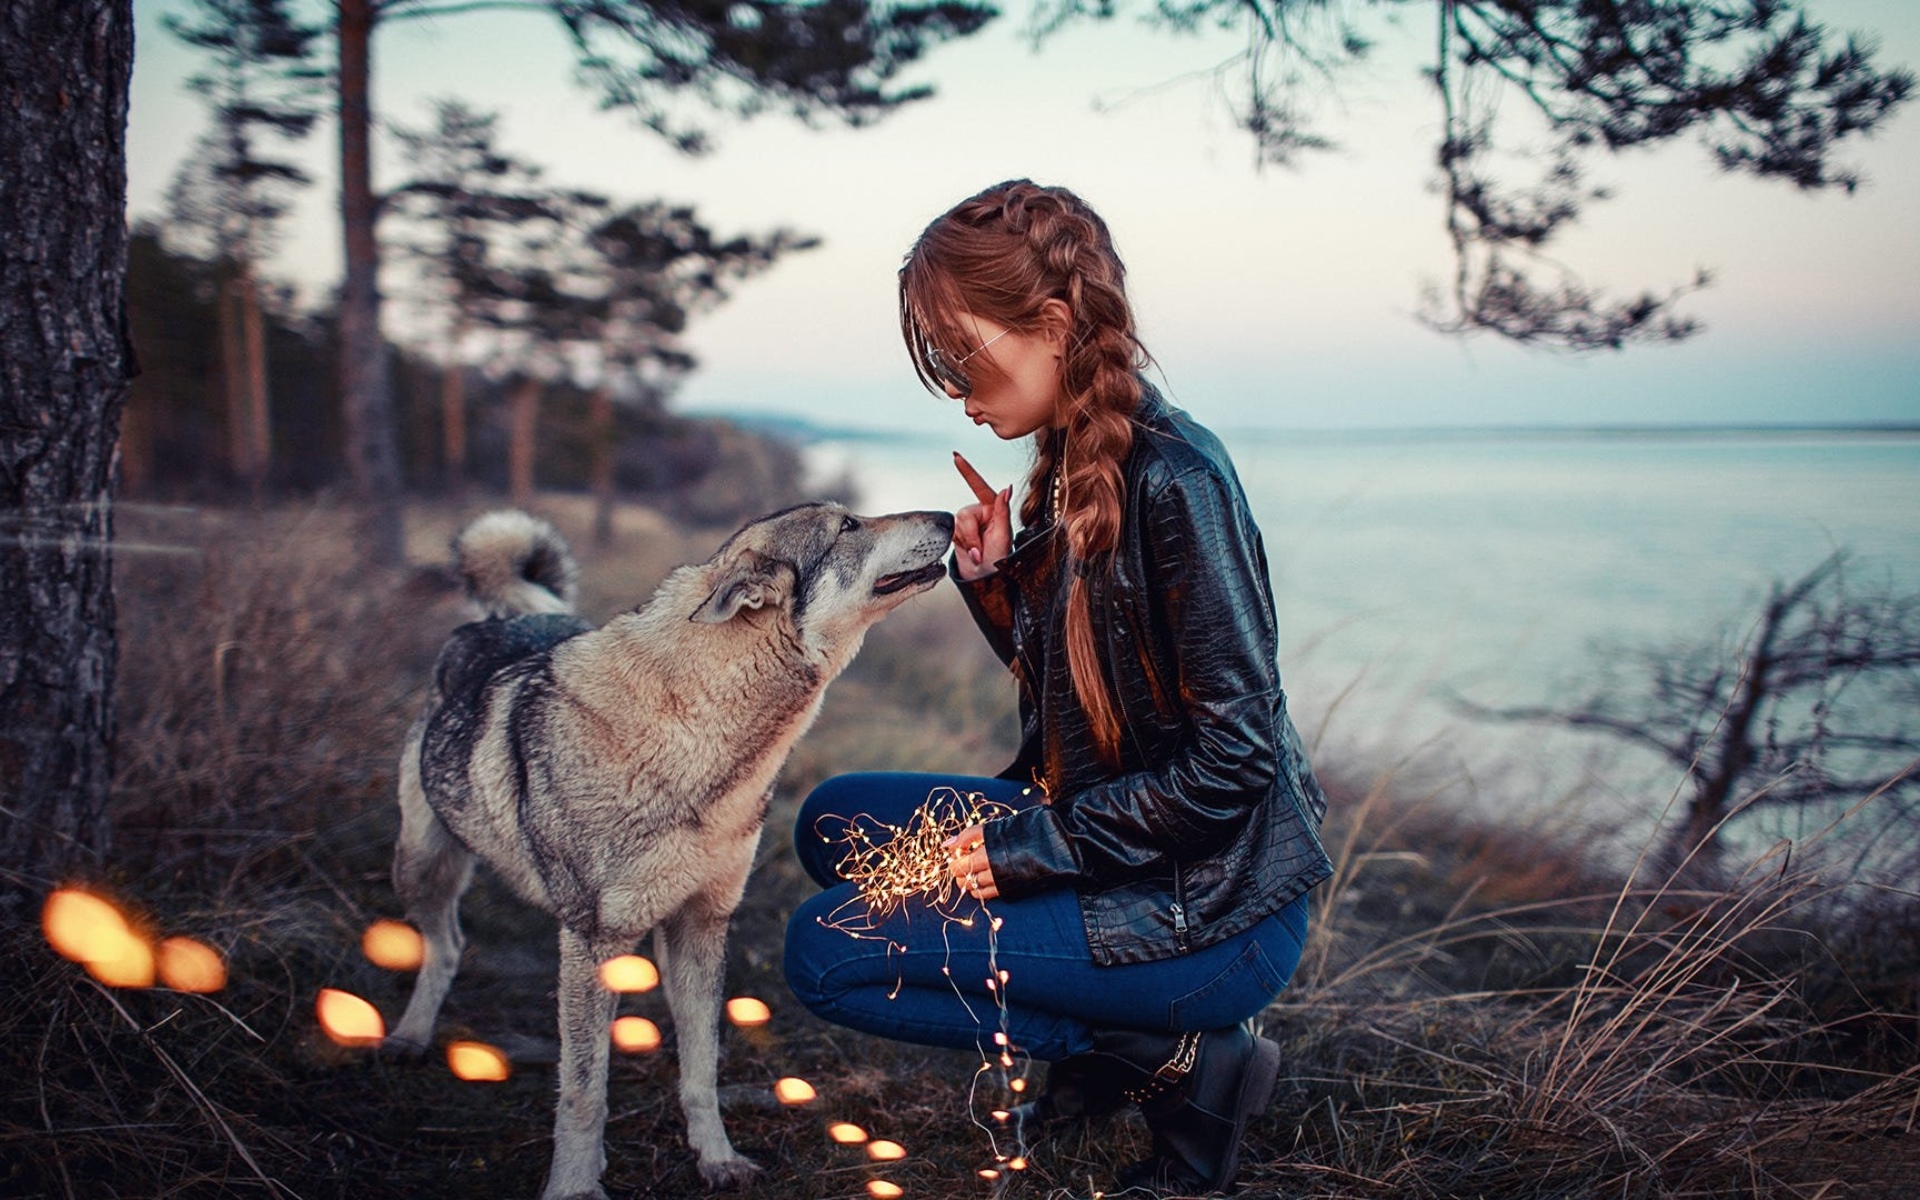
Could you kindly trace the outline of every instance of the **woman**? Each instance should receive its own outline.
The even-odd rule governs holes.
[[[1003,439],[1032,437],[1035,456],[1014,534],[1011,489],[996,491],[955,454],[977,502],[957,512],[950,570],[984,635],[1018,680],[1023,736],[1017,759],[994,779],[870,773],[828,779],[803,804],[795,839],[805,869],[828,890],[804,904],[789,925],[786,972],[797,997],[824,1019],[907,1041],[976,1048],[1002,1028],[1016,1049],[1052,1064],[1043,1095],[1017,1110],[1023,1126],[1096,1115],[1138,1102],[1153,1134],[1153,1156],[1122,1173],[1123,1185],[1185,1193],[1229,1186],[1247,1123],[1265,1107],[1278,1074],[1279,1048],[1249,1027],[1297,967],[1307,924],[1306,892],[1332,871],[1316,832],[1326,805],[1287,711],[1276,664],[1277,639],[1264,547],[1221,443],[1148,386],[1121,265],[1103,221],[1072,192],[1019,180],[992,187],[935,219],[909,252],[900,274],[901,326],[918,375]],[[837,874],[836,825],[861,814],[899,827],[944,786],[1012,807],[1012,814],[969,827],[948,843],[953,883],[999,922],[946,923],[907,906],[861,941],[832,928],[852,896]]]

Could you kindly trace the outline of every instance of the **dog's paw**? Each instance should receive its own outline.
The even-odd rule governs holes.
[[[389,1035],[381,1040],[377,1048],[379,1055],[384,1058],[401,1061],[416,1061],[424,1058],[429,1048],[429,1044],[407,1037]]]
[[[746,1186],[761,1169],[759,1165],[747,1157],[736,1154],[728,1158],[702,1159],[699,1164],[699,1171],[708,1188],[714,1190],[734,1190]]]

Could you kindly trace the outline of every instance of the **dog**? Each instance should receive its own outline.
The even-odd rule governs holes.
[[[752,866],[776,774],[819,710],[826,687],[848,665],[876,621],[941,578],[954,519],[937,511],[864,518],[834,503],[811,503],[748,522],[706,562],[674,570],[645,605],[594,628],[573,613],[575,562],[553,527],[516,510],[482,515],[454,539],[455,566],[487,617],[456,629],[438,656],[429,698],[407,736],[397,779],[402,821],[393,864],[393,886],[426,945],[412,995],[385,1046],[406,1054],[426,1049],[464,945],[457,909],[478,860],[486,862],[525,900],[553,914],[559,922],[559,1063],[553,1158],[543,1198],[601,1197],[611,1024],[617,1000],[597,978],[600,963],[631,951],[650,929],[678,1039],[681,1103],[699,1170],[709,1187],[739,1186],[759,1168],[731,1145],[719,1114],[716,1081],[725,936]]]

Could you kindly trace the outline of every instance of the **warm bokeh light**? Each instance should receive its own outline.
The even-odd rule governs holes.
[[[52,948],[67,959],[83,963],[90,961],[110,945],[116,937],[129,931],[125,919],[111,903],[93,894],[72,888],[60,888],[49,894],[43,908],[43,929]]]
[[[844,1122],[837,1122],[828,1126],[827,1133],[830,1139],[839,1144],[858,1144],[866,1141],[868,1136],[865,1130],[857,1125]]]
[[[1009,1170],[1018,1171],[1027,1169],[1027,1161],[1024,1157],[1016,1156],[1008,1161]]]
[[[877,1139],[868,1144],[867,1151],[870,1158],[880,1161],[889,1161],[896,1160],[906,1157],[906,1152],[903,1146],[896,1142],[882,1139]]]
[[[171,990],[192,993],[210,993],[220,991],[227,983],[227,971],[223,959],[214,949],[192,938],[177,936],[162,940],[157,950],[157,968],[160,981]]]
[[[657,968],[650,960],[638,955],[622,955],[608,960],[601,965],[599,974],[602,984],[607,990],[618,993],[637,993],[649,991],[659,984],[660,978]]]
[[[980,1168],[977,1173],[980,1178],[990,1181],[997,1179],[1000,1174],[999,1170],[995,1168]]]
[[[1017,1078],[1010,1080],[1008,1085],[1011,1090],[1016,1093],[1024,1092],[1027,1086],[1027,1081],[1023,1078]]]
[[[383,918],[372,923],[363,934],[362,947],[365,957],[371,962],[383,968],[398,971],[418,970],[424,958],[424,943],[420,934],[409,923]]]
[[[894,1200],[904,1194],[903,1190],[899,1185],[883,1180],[873,1180],[868,1183],[867,1188],[869,1194],[879,1200]]]
[[[727,1001],[726,1009],[728,1017],[734,1024],[743,1028],[762,1025],[770,1020],[770,1010],[763,1001],[750,997],[737,997]]]
[[[773,1089],[776,1097],[782,1104],[793,1106],[808,1104],[816,1098],[816,1090],[804,1080],[794,1077],[784,1077],[776,1082]]]
[[[384,1021],[372,1004],[353,994],[333,988],[322,988],[316,1000],[317,1015],[323,1029],[329,1038],[342,1046],[366,1046],[378,1044],[385,1036]]]
[[[135,931],[118,908],[100,896],[75,888],[60,888],[50,894],[43,909],[43,928],[50,945],[62,956],[84,965],[99,982],[116,987],[136,988],[152,986],[155,976],[154,950],[147,940]]]
[[[636,1016],[618,1017],[612,1024],[611,1035],[614,1046],[622,1051],[632,1053],[649,1052],[659,1048],[662,1038],[660,1030],[652,1020]]]
[[[471,1041],[455,1041],[447,1046],[447,1058],[450,1069],[459,1079],[467,1081],[494,1082],[506,1081],[511,1073],[511,1065],[504,1052],[486,1043]]]

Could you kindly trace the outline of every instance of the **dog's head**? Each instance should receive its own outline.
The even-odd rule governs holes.
[[[813,503],[793,507],[750,522],[725,542],[711,561],[718,568],[710,594],[691,615],[693,620],[714,623],[729,621],[745,611],[782,610],[805,648],[830,660],[849,658],[867,628],[908,598],[930,588],[941,576],[954,525],[950,513],[914,512],[873,517],[857,515],[837,503]]]

